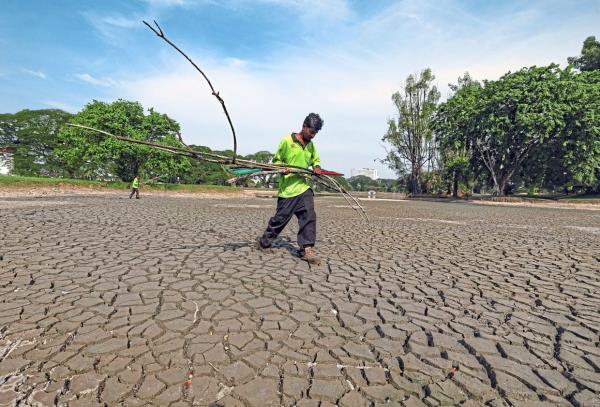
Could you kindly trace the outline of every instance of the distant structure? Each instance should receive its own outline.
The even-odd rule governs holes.
[[[353,169],[355,168],[351,169],[351,175],[352,177],[359,176],[365,176],[370,178],[374,180],[376,180],[379,178],[378,173],[376,169],[366,168]]]
[[[8,175],[12,171],[13,167],[13,155],[15,151],[13,148],[0,148],[0,175]]]

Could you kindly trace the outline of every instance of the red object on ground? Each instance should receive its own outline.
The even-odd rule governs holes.
[[[336,176],[343,176],[344,174],[333,171],[321,170],[321,174],[323,175]]]

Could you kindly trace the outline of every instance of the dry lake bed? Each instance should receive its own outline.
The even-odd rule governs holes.
[[[365,201],[372,225],[365,224],[339,197],[317,197],[319,266],[313,267],[293,256],[297,226],[294,219],[273,249],[263,252],[253,246],[275,208],[274,198],[207,198],[147,196],[132,201],[124,194],[4,197],[0,201],[0,406],[374,406],[385,405],[600,406],[600,211],[509,206],[490,206],[451,202]]]

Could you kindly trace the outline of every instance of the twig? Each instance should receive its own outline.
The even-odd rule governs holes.
[[[166,37],[158,23],[154,19],[153,21],[156,27],[157,28],[152,27],[149,23],[144,20],[143,19],[143,23],[149,28],[160,38],[161,38],[170,45],[189,61],[192,65],[204,78],[207,82],[211,90],[213,95],[217,98],[220,103],[225,114],[231,129],[233,136],[233,150],[232,163],[236,163],[237,147],[237,143],[235,131],[233,124],[223,99],[220,95],[218,91],[215,90],[211,82],[207,76],[196,64],[193,60],[189,57],[177,46]]]
[[[199,307],[197,303],[195,302],[197,301],[193,301],[193,302],[195,305],[195,310],[193,319],[193,323],[195,323],[197,320],[197,315],[199,311]]]

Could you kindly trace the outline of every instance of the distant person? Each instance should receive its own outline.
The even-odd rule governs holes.
[[[136,175],[133,180],[131,184],[131,193],[129,197],[130,200],[132,198],[134,194],[136,195],[136,199],[140,199],[139,192],[139,177],[140,176]]]
[[[263,235],[258,240],[259,248],[264,249],[269,248],[276,237],[281,233],[294,214],[298,219],[299,228],[297,237],[299,246],[298,255],[309,263],[319,265],[320,261],[313,250],[316,242],[316,214],[314,208],[314,194],[306,178],[296,174],[283,173],[279,179],[279,183],[277,207],[275,215],[271,218]],[[321,129],[323,125],[323,121],[317,113],[311,113],[305,118],[301,132],[289,134],[281,141],[273,159],[274,164],[288,165],[306,168],[312,167],[316,174],[321,174],[320,160],[312,140]]]

